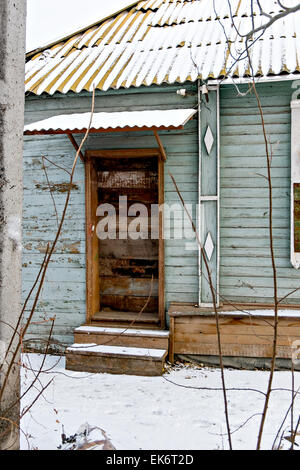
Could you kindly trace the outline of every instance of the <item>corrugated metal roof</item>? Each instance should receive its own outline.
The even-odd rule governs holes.
[[[112,129],[138,129],[142,128],[171,129],[180,128],[185,125],[187,121],[191,119],[196,112],[194,109],[174,109],[170,110],[157,110],[107,113],[107,112],[94,113],[92,120],[91,131],[96,131]],[[59,133],[84,132],[88,127],[91,113],[76,113],[78,114],[59,115],[40,121],[31,124],[24,127],[24,133],[27,135],[38,133]]]
[[[132,7],[119,13],[104,21],[53,45],[29,57],[26,66],[26,91],[39,95],[45,92],[51,95],[56,92],[66,93],[70,91],[78,93],[83,90],[92,91],[94,85],[101,90],[135,87],[143,85],[182,83],[186,81],[194,81],[198,78],[207,79],[218,79],[227,76],[244,77],[249,75],[249,65],[247,60],[236,62],[236,58],[240,52],[244,50],[244,44],[232,25],[228,2],[223,0],[142,0]],[[300,36],[299,31],[300,11],[274,23],[253,45],[251,52],[254,75],[265,76],[300,72]],[[236,24],[240,32],[248,32],[251,28],[250,0],[229,0]],[[275,0],[261,0],[265,12],[273,15],[281,10]],[[266,23],[267,18],[259,14],[258,8],[255,3],[255,26]]]

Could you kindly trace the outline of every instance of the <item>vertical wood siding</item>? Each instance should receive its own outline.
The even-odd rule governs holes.
[[[32,339],[45,338],[50,326],[48,319],[56,315],[54,339],[69,345],[73,340],[73,329],[85,322],[86,309],[85,304],[85,227],[84,170],[83,165],[80,160],[76,170],[70,203],[63,231],[47,275],[47,281],[43,289],[39,304],[28,337]],[[44,155],[58,165],[70,169],[74,156],[74,149],[67,138],[63,136],[26,136],[25,140],[24,159],[24,220],[23,293],[25,297],[33,282],[40,266],[47,241],[53,240],[57,226],[56,214],[43,169],[41,156]],[[197,177],[198,173],[198,137],[197,118],[185,126],[184,130],[160,132],[168,157],[165,167],[165,203],[180,202],[168,174],[168,169],[172,172],[187,203],[197,203],[198,191]],[[194,107],[197,103],[197,93],[184,98],[177,96],[176,90],[181,87],[166,86],[114,91],[97,93],[95,105],[96,111],[127,111],[131,110],[183,108]],[[181,240],[165,240],[165,272],[166,308],[171,300],[176,301],[197,302],[198,294],[198,260],[195,252],[185,251],[185,243]],[[83,93],[79,95],[44,97],[26,97],[26,124],[58,114],[89,111],[91,103],[90,95]],[[152,132],[91,135],[84,149],[143,148],[158,146]],[[66,194],[67,173],[45,161],[58,216],[61,215]],[[196,87],[189,84],[185,88],[196,93]]]
[[[228,86],[221,88],[221,272],[221,295],[226,299],[244,302],[272,302],[273,285],[268,233],[268,192],[266,176],[266,159],[263,136],[257,104],[253,94],[242,97],[238,96],[234,87]],[[279,296],[282,297],[292,290],[300,287],[300,271],[295,270],[290,263],[290,114],[290,104],[292,92],[291,82],[286,81],[279,83],[259,84],[258,89],[263,107],[267,131],[273,150],[272,168],[273,198],[273,223],[276,260],[278,271]],[[300,290],[288,298],[290,303],[300,303]]]
[[[200,138],[201,146],[201,166],[199,186],[200,214],[200,235],[202,245],[206,254],[206,259],[211,275],[211,280],[216,292],[218,288],[218,275],[217,277],[219,251],[218,242],[218,202],[215,200],[201,200],[202,197],[210,198],[218,196],[218,145],[219,141],[218,133],[217,110],[218,106],[217,101],[218,99],[216,90],[210,90],[208,104],[204,99],[201,106],[201,140]],[[200,305],[213,305],[212,294],[207,275],[207,268],[201,255],[200,276]],[[208,130],[209,128],[213,137],[213,142],[209,153],[205,142]],[[211,258],[206,250],[208,237],[210,235],[213,248]]]

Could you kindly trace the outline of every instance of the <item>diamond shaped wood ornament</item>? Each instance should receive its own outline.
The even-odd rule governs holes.
[[[208,232],[204,247],[208,259],[210,262],[214,249],[214,245],[210,232]]]
[[[208,126],[207,129],[204,139],[204,140],[208,155],[210,154],[214,141],[214,137],[212,132],[210,126]]]

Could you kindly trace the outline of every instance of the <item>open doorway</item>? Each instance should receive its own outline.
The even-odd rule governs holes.
[[[163,226],[162,214],[158,210],[159,205],[163,203],[163,163],[158,149],[95,151],[88,151],[86,157],[86,207],[87,229],[87,323],[129,325],[135,320],[134,326],[143,327],[164,327],[164,271]]]

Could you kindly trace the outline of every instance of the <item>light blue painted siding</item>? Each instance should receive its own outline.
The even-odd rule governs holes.
[[[201,180],[199,186],[202,197],[218,197],[218,142],[217,103],[218,98],[216,90],[210,90],[208,104],[204,98],[201,105],[201,172]],[[218,204],[216,200],[201,200],[200,207],[200,239],[206,253],[206,259],[211,275],[212,284],[216,293],[218,288],[217,269],[219,252],[218,243]],[[213,299],[211,289],[208,278],[206,265],[202,256],[200,270],[200,305],[213,305]],[[210,130],[212,137],[212,143],[210,150],[204,142],[210,143],[207,139],[207,133]],[[213,248],[211,254],[205,250],[210,236]]]
[[[74,187],[63,231],[50,267],[37,310],[28,337],[35,339],[46,337],[50,324],[44,321],[56,315],[54,339],[68,344],[73,341],[73,329],[85,322],[85,232],[84,171],[83,165],[79,160],[74,180]],[[55,211],[42,166],[41,156],[44,155],[58,165],[70,169],[74,156],[74,149],[67,138],[63,136],[29,136],[25,138],[24,161],[24,221],[23,292],[24,298],[34,280],[39,268],[47,242],[53,240],[57,225]],[[168,157],[165,167],[165,199],[167,203],[180,202],[168,174],[168,169],[172,172],[187,203],[196,203],[198,195],[198,124],[196,118],[181,131],[160,132]],[[197,106],[197,94],[192,94],[184,99],[176,94],[177,87],[164,86],[160,87],[155,87],[97,93],[95,105],[96,111],[121,111],[151,109],[187,108]],[[198,294],[198,259],[194,252],[185,251],[185,244],[180,240],[165,240],[165,267],[166,307],[171,300],[197,302]],[[91,99],[87,93],[79,95],[44,97],[27,97],[26,102],[26,124],[58,114],[90,111]],[[153,133],[145,132],[91,135],[84,149],[142,148],[157,147]],[[68,180],[68,174],[46,162],[49,181],[53,186],[53,193],[58,214],[60,217],[65,198],[64,185]],[[189,84],[184,87],[191,91],[196,91],[196,87]]]
[[[234,87],[225,86],[221,91],[221,283],[220,290],[223,298],[241,302],[272,302],[273,285],[268,233],[268,193],[266,175],[266,160],[264,143],[258,108],[254,95],[238,96]],[[290,106],[292,90],[290,81],[281,83],[263,84],[257,85],[262,102],[268,136],[273,148],[272,171],[273,193],[273,223],[276,260],[278,271],[279,297],[285,296],[290,290],[300,287],[300,272],[292,267],[289,260],[290,252]],[[300,303],[300,290],[289,298],[289,303]]]

